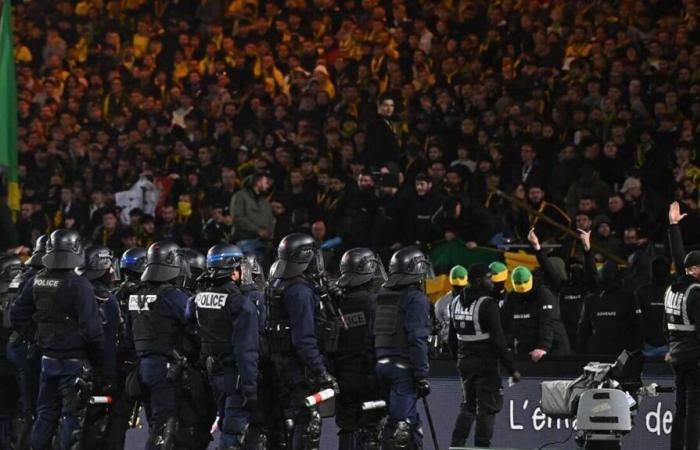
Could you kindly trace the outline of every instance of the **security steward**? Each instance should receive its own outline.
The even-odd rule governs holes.
[[[19,450],[29,450],[31,433],[35,415],[37,398],[39,387],[39,377],[41,369],[41,358],[36,343],[36,325],[34,321],[28,321],[24,329],[18,329],[9,324],[12,329],[7,347],[7,356],[16,369],[21,403],[21,416],[17,422],[15,448]],[[6,300],[7,311],[5,315],[6,320],[10,321],[10,312],[13,304],[23,294],[25,287],[33,284],[33,280],[37,273],[44,268],[42,259],[46,252],[46,246],[49,236],[43,235],[37,238],[31,257],[24,264],[23,271],[16,276],[8,286],[8,294]],[[27,291],[31,301],[31,289]]]
[[[528,354],[533,362],[537,362],[546,355],[565,355],[570,354],[570,348],[567,336],[559,315],[559,311],[557,299],[543,283],[535,278],[530,270],[523,266],[518,266],[511,272],[511,281],[513,285],[513,290],[507,294],[501,310],[502,323],[507,339],[513,346],[515,353]]]
[[[672,426],[670,450],[697,449],[700,444],[700,326],[700,254],[699,250],[688,252],[683,259],[684,274],[667,289],[665,296],[665,322],[668,334],[670,353],[670,360],[674,373],[676,393],[676,407]],[[671,251],[675,262],[685,253],[679,223],[686,215],[680,213],[679,204],[675,202],[671,205],[669,213],[670,227],[669,231]]]
[[[153,244],[148,249],[145,269],[141,277],[142,283],[136,293],[130,295],[128,304],[129,316],[128,324],[131,328],[137,359],[137,379],[132,372],[127,380],[127,392],[133,398],[147,399],[150,407],[149,424],[149,448],[168,450],[175,448],[179,429],[178,412],[178,384],[184,370],[182,358],[187,334],[187,324],[185,316],[188,300],[187,295],[174,285],[176,278],[185,276],[187,265],[181,248],[172,241],[161,241]]]
[[[339,450],[356,450],[379,449],[380,422],[382,418],[381,411],[362,411],[362,402],[375,400],[378,398],[372,329],[376,305],[376,295],[371,289],[375,280],[383,273],[381,262],[373,252],[366,248],[352,248],[343,255],[340,262],[340,277],[336,283],[342,290],[342,297],[338,307],[342,323],[337,352],[334,356],[334,370],[337,377],[340,389],[336,405],[336,422],[339,428]]]
[[[427,339],[430,331],[429,320],[431,306],[423,291],[422,286],[429,267],[429,262],[423,253],[415,247],[407,247],[394,253],[390,261],[388,279],[378,296],[374,328],[375,339],[374,344],[377,361],[376,370],[381,391],[388,407],[388,418],[382,438],[383,444],[393,449],[416,449],[422,447],[422,436],[420,420],[417,409],[417,400],[430,394],[430,384],[427,379],[429,368]]]
[[[271,356],[278,378],[279,388],[284,406],[285,425],[288,436],[286,448],[290,450],[312,450],[320,448],[321,417],[317,407],[303,407],[303,399],[310,394],[329,388],[338,391],[337,382],[330,374],[323,355],[337,346],[337,340],[332,343],[332,336],[324,337],[324,330],[327,324],[322,321],[325,307],[319,296],[320,281],[324,275],[323,257],[313,238],[303,233],[292,233],[281,240],[278,246],[278,259],[274,264],[266,297],[269,310],[266,334],[269,340]]]
[[[446,345],[448,344],[449,326],[449,309],[453,299],[458,296],[461,291],[468,283],[468,274],[467,269],[460,265],[456,265],[449,271],[449,282],[451,286],[451,290],[440,298],[435,302],[434,311],[437,322],[440,328],[439,331],[441,342]]]
[[[9,318],[10,310],[9,306],[11,300],[9,292],[9,286],[18,273],[22,272],[22,262],[17,256],[11,255],[0,256],[0,376],[0,449],[11,449],[13,444],[13,421],[16,414],[22,413],[17,407],[18,393],[15,367],[7,357],[6,349],[11,331],[11,326]]]
[[[221,432],[218,450],[243,450],[251,412],[257,403],[257,376],[259,353],[259,334],[257,309],[255,303],[241,293],[239,286],[243,275],[243,254],[237,246],[229,244],[217,244],[209,249],[206,259],[206,269],[210,278],[210,286],[204,291],[197,294],[194,300],[194,308],[198,331],[201,339],[200,357],[206,367],[218,413],[218,427]]]
[[[489,447],[493,433],[496,414],[502,409],[503,398],[499,365],[509,374],[515,382],[519,381],[521,375],[514,367],[513,356],[508,348],[501,324],[498,303],[491,295],[493,289],[492,274],[486,264],[475,264],[469,267],[469,284],[453,299],[449,309],[449,338],[451,350],[457,357],[457,365],[461,378],[464,398],[454,426],[450,446],[460,447],[465,446],[473,423],[476,418],[475,439],[475,447]]]
[[[102,375],[96,388],[96,394],[114,396],[117,392],[117,368],[119,364],[117,357],[118,330],[121,320],[118,301],[110,291],[115,272],[113,267],[114,259],[112,251],[107,247],[99,245],[88,247],[85,251],[85,260],[83,266],[76,269],[76,273],[89,280],[93,286],[96,300],[103,327],[104,339],[104,357]],[[83,435],[83,448],[113,448],[107,440],[107,430],[109,422],[108,411],[104,406],[89,408]]]
[[[120,322],[118,330],[117,351],[117,359],[119,363],[117,367],[117,382],[110,410],[107,442],[112,449],[124,449],[126,433],[129,427],[129,420],[134,408],[134,400],[125,395],[125,388],[124,381],[134,369],[136,362],[136,357],[132,337],[126,325],[128,314],[129,316],[128,305],[129,297],[137,291],[141,282],[140,278],[145,268],[147,251],[144,247],[135,247],[125,251],[119,260],[119,274],[121,278],[121,283],[114,291],[114,295],[118,303],[120,315]]]
[[[615,262],[607,261],[599,271],[599,290],[585,298],[578,329],[578,352],[585,354],[596,354],[617,355],[624,350],[634,351],[641,350],[643,346],[643,335],[641,311],[633,294],[622,287],[621,274]]]
[[[12,307],[11,320],[15,329],[25,329],[33,319],[37,326],[37,343],[42,355],[39,393],[37,401],[37,415],[32,432],[32,448],[39,450],[51,448],[54,433],[61,417],[60,449],[67,449],[80,442],[85,408],[80,398],[81,391],[75,382],[80,378],[99,379],[104,359],[104,345],[102,321],[96,305],[93,288],[89,281],[75,273],[74,269],[83,264],[84,250],[80,237],[75,230],[58,229],[52,233],[47,243],[47,250],[42,259],[46,269],[35,276],[32,285],[26,287]]]

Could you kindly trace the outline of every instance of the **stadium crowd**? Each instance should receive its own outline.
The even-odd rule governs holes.
[[[560,244],[563,259],[581,254],[580,243],[541,219],[543,215],[567,228],[591,231],[603,254],[626,258],[645,244],[666,241],[665,211],[670,200],[678,200],[688,217],[682,224],[683,239],[690,248],[699,243],[697,132],[700,122],[700,35],[698,7],[694,1],[534,2],[327,0],[250,1],[34,1],[15,3],[15,47],[19,98],[21,211],[17,225],[18,243],[29,248],[38,236],[58,227],[75,229],[117,252],[166,238],[200,250],[225,240],[267,257],[281,237],[292,231],[309,231],[336,256],[357,245],[371,245],[386,259],[397,247],[419,243],[424,249],[444,239],[471,247],[523,241],[533,224],[542,242]],[[114,195],[131,188],[139,179],[152,181],[160,192],[155,207],[120,210]]]

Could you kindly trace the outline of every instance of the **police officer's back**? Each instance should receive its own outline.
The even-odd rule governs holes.
[[[217,244],[209,250],[206,260],[206,267],[211,281],[207,289],[197,294],[194,300],[197,325],[201,340],[201,349],[200,356],[207,370],[215,401],[218,406],[219,426],[221,433],[219,448],[223,450],[235,449],[242,450],[250,418],[250,413],[257,400],[259,340],[257,305],[248,297],[242,295],[238,283],[242,283],[244,274],[250,274],[250,270],[243,270],[242,265],[247,264],[240,249],[231,244]]]
[[[344,450],[375,448],[378,444],[380,415],[375,412],[362,413],[362,401],[377,400],[377,394],[374,361],[374,345],[372,332],[376,303],[376,294],[371,291],[375,280],[382,275],[381,262],[373,252],[366,248],[354,248],[346,252],[342,257],[340,263],[341,276],[336,284],[342,289],[342,298],[338,305],[342,323],[337,351],[334,356],[334,369],[340,388],[337,404],[336,421],[339,428],[339,449]]]
[[[46,254],[42,260],[47,269],[36,275],[31,286],[26,288],[29,295],[21,295],[12,307],[11,317],[13,324],[22,329],[33,319],[37,324],[37,342],[42,354],[40,393],[37,402],[37,416],[32,433],[32,444],[35,449],[49,448],[60,414],[64,417],[60,443],[63,448],[73,445],[80,438],[81,422],[84,406],[74,408],[69,405],[80,405],[75,379],[87,376],[85,369],[92,365],[93,373],[100,374],[103,362],[103,328],[94,297],[94,289],[88,281],[72,271],[83,262],[84,252],[80,237],[75,231],[60,229],[53,232],[48,241]]]
[[[165,449],[174,447],[178,427],[177,388],[176,384],[182,372],[176,373],[174,368],[182,368],[182,356],[187,335],[187,322],[185,316],[188,299],[187,295],[174,284],[177,278],[184,276],[183,269],[186,265],[183,253],[178,245],[169,241],[162,241],[152,244],[148,249],[146,267],[141,277],[142,283],[137,291],[130,295],[128,304],[129,314],[129,323],[133,338],[136,355],[138,359],[138,378],[146,391],[150,402],[149,435],[149,442],[162,442]]]
[[[9,285],[15,277],[22,269],[22,262],[16,255],[5,255],[0,258],[0,319],[3,319],[0,323],[0,448],[11,448],[12,439],[13,417],[16,412],[15,407],[17,403],[17,380],[14,366],[7,357],[6,350],[11,330],[11,326],[9,318],[9,305],[11,300],[9,296]]]
[[[588,296],[584,301],[584,305],[579,326],[579,336],[578,349],[580,353],[617,355],[624,349],[632,351],[642,349],[642,331],[641,312],[632,293],[623,289],[619,270],[614,262],[607,261],[600,271],[600,288],[597,292]]]
[[[377,364],[377,374],[383,394],[388,401],[390,411],[383,438],[384,442],[397,448],[421,447],[422,443],[422,436],[418,431],[420,427],[420,421],[416,408],[417,398],[429,395],[430,385],[427,379],[429,368],[427,339],[430,332],[429,318],[431,306],[422,289],[422,284],[428,269],[428,261],[424,254],[416,248],[409,247],[397,251],[390,260],[388,281],[384,283],[384,289],[378,294],[374,329]]]
[[[333,324],[324,320],[326,310],[318,294],[319,280],[324,276],[322,254],[311,236],[300,233],[293,233],[281,239],[278,249],[278,259],[273,266],[270,283],[266,294],[269,311],[266,330],[273,363],[277,369],[279,388],[288,394],[283,397],[290,426],[288,448],[294,450],[302,448],[311,449],[318,448],[320,441],[321,418],[317,408],[303,408],[302,403],[303,397],[323,388],[337,389],[337,383],[328,370],[321,351],[334,351],[337,344],[337,336],[326,335],[326,331],[331,330]]]
[[[515,369],[512,355],[507,346],[506,339],[500,323],[500,313],[497,302],[491,295],[493,285],[489,268],[483,264],[474,264],[469,269],[469,284],[452,301],[449,311],[449,340],[451,349],[458,359],[458,368],[463,386],[464,400],[454,426],[451,443],[452,446],[464,446],[475,417],[477,422],[475,437],[475,446],[489,448],[494,426],[495,416],[502,408],[501,377],[499,370],[499,365],[517,381],[521,376]]]

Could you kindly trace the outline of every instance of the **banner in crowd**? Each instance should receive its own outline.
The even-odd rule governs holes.
[[[539,378],[526,378],[512,387],[504,387],[504,407],[497,417],[492,449],[536,449],[548,443],[547,449],[569,449],[576,448],[572,432],[574,423],[569,420],[548,418],[539,409],[540,393],[540,383],[546,380]],[[658,397],[644,400],[634,421],[633,431],[623,439],[623,450],[650,449],[668,448],[674,409],[674,394],[663,394]],[[428,399],[441,450],[448,449],[453,425],[458,413],[462,396],[459,379],[455,377],[431,378],[432,392]],[[321,449],[337,449],[337,429],[333,419],[325,419],[323,425]],[[142,448],[147,437],[146,428],[139,430],[132,430],[127,437],[127,448]],[[419,401],[419,412],[423,422],[424,450],[434,450],[430,433],[422,403]],[[647,378],[643,381],[648,384],[654,382],[661,386],[672,385],[672,378]],[[212,443],[209,448],[215,450],[216,444]],[[468,443],[473,444],[473,432]]]
[[[18,181],[17,163],[18,155],[17,143],[18,139],[17,92],[14,58],[11,7],[11,0],[3,0],[2,5],[2,15],[0,19],[0,165],[3,169],[6,177],[7,187],[7,200],[9,208],[13,211],[13,220],[16,221],[20,206],[20,193]]]

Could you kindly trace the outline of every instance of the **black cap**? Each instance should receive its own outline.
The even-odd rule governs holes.
[[[488,265],[481,263],[476,263],[471,265],[468,269],[468,279],[470,284],[476,282],[476,280],[486,277],[491,277],[491,271]]]
[[[421,172],[422,173],[418,173],[415,178],[415,181],[424,181],[429,182],[430,180],[430,179],[425,173]]]
[[[684,260],[684,266],[685,268],[689,268],[695,266],[700,266],[700,251],[696,250],[693,250],[687,254]]]

